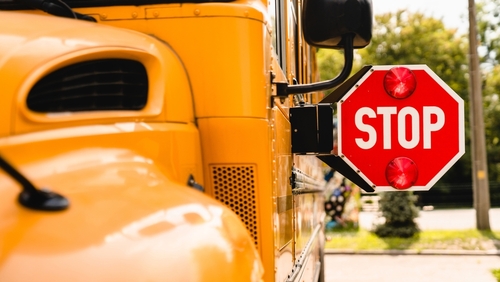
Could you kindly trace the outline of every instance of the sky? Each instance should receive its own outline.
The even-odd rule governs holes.
[[[408,10],[414,12],[421,12],[427,15],[440,19],[442,19],[446,27],[451,28],[458,28],[460,32],[467,32],[468,26],[468,0],[372,0],[373,10],[374,15],[392,12],[402,9]]]

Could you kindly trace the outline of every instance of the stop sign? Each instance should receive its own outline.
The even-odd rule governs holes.
[[[426,65],[408,65],[406,66],[374,66],[345,94],[337,104],[338,128],[338,155],[368,183],[377,191],[414,190],[429,190],[439,179],[465,152],[464,129],[464,101],[431,70]]]

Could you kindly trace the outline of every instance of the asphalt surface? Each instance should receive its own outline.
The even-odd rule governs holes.
[[[360,255],[330,254],[325,256],[325,282],[352,282],[365,281],[388,282],[478,282],[497,282],[490,270],[500,268],[500,256],[428,255]]]
[[[492,273],[491,269],[500,269],[500,255],[474,254],[457,253],[453,255],[444,253],[420,254],[403,254],[397,252],[390,254],[381,252],[381,254],[337,253],[325,255],[325,277],[327,282],[352,282],[365,281],[388,282],[402,281],[407,282],[438,282],[497,282]],[[459,210],[443,210],[421,211],[416,220],[422,230],[445,230],[449,229],[458,230],[475,229],[475,211],[471,209],[461,209]],[[360,227],[369,230],[378,217],[376,212],[361,212],[359,219]],[[490,226],[492,230],[500,230],[500,208],[490,209]]]

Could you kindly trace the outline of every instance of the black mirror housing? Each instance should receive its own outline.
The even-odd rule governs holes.
[[[371,0],[304,0],[302,23],[304,36],[305,40],[309,45],[324,48],[331,48],[338,49],[343,48],[345,43],[342,40],[342,36],[349,33],[354,34],[353,48],[362,48],[368,45],[372,36],[372,5]]]

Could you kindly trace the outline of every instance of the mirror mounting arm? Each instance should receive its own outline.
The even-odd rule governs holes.
[[[292,94],[299,94],[312,92],[330,89],[339,85],[346,80],[349,76],[351,72],[353,64],[353,43],[355,35],[351,33],[342,36],[342,41],[345,42],[344,47],[344,66],[342,70],[338,76],[330,80],[313,83],[309,84],[295,85],[277,85],[281,87],[277,87],[278,96],[283,97]]]
[[[22,174],[1,156],[0,157],[0,169],[2,169],[22,186],[22,190],[18,197],[19,203],[25,207],[36,210],[47,211],[58,211],[66,209],[69,205],[69,201],[63,196],[54,192],[52,192],[46,189],[38,189]]]

